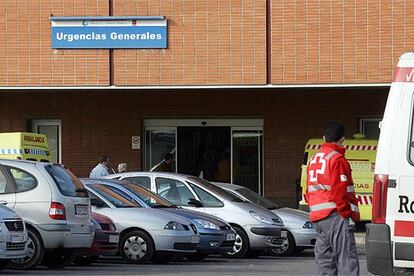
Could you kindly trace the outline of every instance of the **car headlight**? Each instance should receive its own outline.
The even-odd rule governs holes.
[[[208,221],[201,219],[195,219],[193,220],[202,226],[202,227],[206,229],[211,229],[218,230],[221,228],[215,224],[209,221]]]
[[[308,221],[303,225],[303,228],[308,229],[312,229],[313,227],[312,223]]]
[[[180,223],[173,221],[169,221],[171,222],[168,222],[164,228],[164,229],[171,230],[185,230],[184,226]]]
[[[263,223],[272,224],[271,220],[270,220],[266,217],[255,212],[255,211],[251,211],[249,212],[252,217],[259,221]]]

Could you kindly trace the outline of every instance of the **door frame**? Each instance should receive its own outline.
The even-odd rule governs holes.
[[[264,155],[264,119],[253,119],[249,118],[243,119],[237,119],[144,119],[143,126],[144,130],[144,168],[146,165],[146,155],[148,154],[146,148],[146,130],[157,130],[162,131],[175,130],[175,147],[177,150],[177,131],[178,127],[188,126],[189,127],[230,127],[230,135],[231,173],[231,181],[233,184],[233,131],[262,131],[262,148],[260,151],[260,143],[258,146],[258,151],[261,155],[259,159],[259,169],[261,170],[259,173],[259,186],[258,188],[259,194],[263,195],[264,189]],[[176,162],[176,171],[178,171],[178,162]],[[178,152],[176,152],[176,158],[178,158]]]
[[[58,126],[58,133],[59,137],[58,142],[59,143],[58,150],[58,163],[62,163],[62,123],[60,119],[43,119],[39,118],[41,119],[33,119],[31,120],[31,124],[32,132],[36,133],[40,133],[38,131],[38,127],[41,126]]]

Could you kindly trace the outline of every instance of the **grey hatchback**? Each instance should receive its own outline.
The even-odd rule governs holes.
[[[60,165],[38,162],[0,159],[0,180],[0,202],[12,209],[25,221],[28,234],[27,251],[26,257],[12,261],[12,267],[16,269],[25,269],[34,267],[41,262],[48,267],[60,268],[69,264],[76,255],[76,248],[87,248],[91,246],[94,234],[94,229],[91,221],[90,200],[83,185],[71,172]]]

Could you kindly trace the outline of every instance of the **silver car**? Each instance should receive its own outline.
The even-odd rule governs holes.
[[[230,193],[202,179],[192,176],[172,173],[154,172],[127,172],[125,173],[115,174],[106,176],[105,178],[125,179],[131,182],[145,187],[157,193],[172,203],[185,208],[207,213],[218,217],[226,221],[232,226],[236,233],[236,241],[232,252],[228,254],[233,257],[256,256],[260,255],[264,250],[269,249],[277,248],[282,246],[287,233],[283,228],[283,222],[279,217],[270,211],[255,204],[249,203]]]
[[[125,197],[125,194],[118,190],[109,188],[104,185],[89,182],[84,180],[91,199],[92,208],[94,212],[110,217],[114,221],[116,228],[120,233],[119,252],[124,259],[132,263],[145,263],[153,260],[161,262],[167,261],[176,255],[195,253],[200,239],[195,226],[187,219],[181,216],[151,208],[144,208],[137,202]]]
[[[0,201],[16,212],[25,222],[28,234],[27,250],[27,256],[22,259],[12,260],[12,267],[18,269],[32,268],[41,262],[45,265],[52,268],[61,268],[71,263],[76,255],[76,249],[91,247],[94,235],[94,229],[91,222],[90,201],[84,186],[71,172],[59,165],[46,163],[14,160],[0,160],[0,180],[3,179],[3,186],[0,192]]]
[[[10,262],[11,259],[19,258],[23,258],[26,256],[26,252],[27,232],[23,221],[15,212],[1,204],[0,205],[0,270],[6,268]],[[0,180],[0,185],[3,185],[5,183]]]
[[[181,216],[191,220],[194,225],[195,225],[200,236],[200,241],[197,247],[197,252],[186,256],[186,258],[192,261],[200,261],[208,257],[209,254],[217,254],[229,252],[233,250],[236,234],[228,224],[219,218],[208,214],[184,209],[169,202],[153,192],[141,186],[125,181],[110,179],[81,179],[82,182],[86,184],[100,184],[112,190],[121,193],[127,198],[137,203],[145,208],[154,208]]]
[[[279,208],[276,204],[245,187],[226,183],[212,183],[235,194],[243,199],[261,206],[270,210],[279,216],[283,221],[285,226],[288,230],[288,235],[282,247],[271,250],[275,255],[282,256],[287,256],[295,252],[297,253],[307,248],[313,248],[315,244],[317,232],[309,220],[309,213],[303,211],[290,208]]]

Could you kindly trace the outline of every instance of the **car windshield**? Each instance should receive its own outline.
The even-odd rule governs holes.
[[[139,204],[125,197],[125,194],[121,193],[120,190],[111,189],[107,186],[100,184],[93,184],[95,185],[91,185],[92,189],[98,194],[103,197],[116,207],[119,208],[134,208],[141,207]]]
[[[207,190],[213,192],[222,197],[225,199],[235,202],[244,202],[244,200],[221,188],[203,179],[196,177],[189,177],[189,181],[190,180],[195,183],[200,185],[206,189]]]
[[[245,188],[238,188],[240,189],[236,189],[236,192],[246,198],[253,203],[254,203],[265,208],[270,209],[270,210],[279,208],[279,206],[271,201],[271,200],[265,198],[261,196],[255,192],[249,189]]]
[[[123,185],[123,187],[130,191],[132,193],[133,193],[144,201],[149,205],[154,208],[176,208],[177,206],[173,204],[162,198],[156,194],[138,185],[130,183],[128,183]]]
[[[78,178],[74,175],[68,170],[59,165],[49,165],[44,168],[50,175],[53,179],[61,193],[65,196],[74,197],[88,197],[88,195],[85,188]]]

